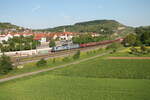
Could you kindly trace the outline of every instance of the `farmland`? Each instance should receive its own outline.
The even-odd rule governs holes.
[[[135,60],[125,59],[127,60],[120,59],[122,60],[114,59],[102,59],[98,58],[87,62],[80,63],[79,65],[72,65],[72,67],[67,67],[63,69],[59,70],[56,70],[52,72],[53,74],[58,75],[70,76],[81,77],[89,77],[106,78],[111,78],[128,79],[150,79],[150,60]]]
[[[37,77],[30,77],[17,80],[2,84],[1,83],[0,90],[0,99],[3,100],[60,100],[61,97],[61,100],[101,100],[99,99],[106,100],[149,100],[148,97],[149,99],[150,85],[149,87],[150,81],[148,80],[129,80],[121,79],[123,80],[117,79],[103,79],[95,78],[75,77],[55,76],[49,74],[45,74]]]
[[[115,100],[149,100],[150,96],[149,94],[150,92],[150,60],[148,59],[119,59],[121,60],[115,59],[108,59],[108,57],[112,56],[116,57],[114,56],[128,55],[123,53],[118,52],[116,53],[107,55],[103,57],[99,57],[79,64],[69,66],[65,68],[59,69],[52,71],[39,74],[35,76],[26,77],[19,79],[14,80],[0,84],[0,100],[61,100]]]

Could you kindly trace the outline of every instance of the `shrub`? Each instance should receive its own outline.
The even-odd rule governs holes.
[[[79,50],[74,54],[73,59],[79,59],[80,57],[80,50]]]
[[[144,46],[142,46],[140,47],[141,51],[146,51],[148,49]]]
[[[134,47],[132,47],[130,48],[131,52],[129,53],[133,54],[137,54],[138,50]]]
[[[56,61],[56,58],[53,58],[53,63],[57,62]]]
[[[41,60],[36,63],[36,64],[38,67],[43,66],[45,66],[47,63],[47,61],[42,58]]]
[[[150,53],[150,49],[147,49],[147,52]]]
[[[2,55],[0,58],[0,74],[7,74],[11,69],[12,71],[13,67],[10,57],[6,56],[7,55]]]
[[[112,50],[116,49],[115,50],[122,46],[120,43],[113,43],[109,45],[105,48],[108,49],[114,49]]]
[[[88,51],[85,53],[88,55],[91,53]]]
[[[96,52],[96,50],[93,50],[94,55]]]
[[[68,62],[70,59],[68,57],[64,57],[62,60],[65,62]]]
[[[139,50],[138,52],[138,49],[134,47],[132,47],[129,49],[132,51],[128,53],[133,54],[139,56],[142,54]]]
[[[99,48],[98,51],[102,51],[103,49],[104,48]]]

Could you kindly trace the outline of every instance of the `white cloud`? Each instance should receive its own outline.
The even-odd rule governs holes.
[[[34,12],[38,11],[41,7],[42,6],[39,5],[35,6],[33,9],[32,7],[32,12]]]

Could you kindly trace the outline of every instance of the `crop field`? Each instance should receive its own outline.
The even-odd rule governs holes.
[[[39,76],[34,77],[30,77],[17,80],[1,84],[0,85],[0,100],[61,100],[111,100],[149,100],[150,96],[149,97],[150,89],[150,81],[148,80],[142,80],[114,79],[105,79],[95,78],[75,77],[55,76],[48,74],[44,74]]]
[[[137,60],[131,59],[133,60],[127,59],[120,59],[122,60],[114,59],[102,59],[98,58],[87,62],[81,63],[78,65],[73,65],[70,67],[65,68],[60,70],[56,70],[51,73],[55,73],[53,74],[57,75],[72,76],[87,77],[107,78],[113,78],[130,79],[150,79],[150,60],[145,59],[143,60],[139,59]]]
[[[116,55],[115,54],[111,54],[103,57],[99,57],[79,64],[73,65],[60,69],[55,70],[53,71],[42,73],[37,75],[14,80],[0,84],[0,100],[150,100],[150,60],[148,59],[105,59],[110,56],[117,56],[117,52]]]

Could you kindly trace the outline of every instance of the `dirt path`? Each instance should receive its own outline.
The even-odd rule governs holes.
[[[108,57],[108,59],[150,59],[150,57]]]
[[[0,79],[0,83],[15,79],[20,78],[27,76],[39,74],[40,73],[49,71],[61,68],[67,67],[74,64],[78,64],[82,62],[86,62],[85,61],[93,59],[98,57],[103,56],[110,53],[112,51],[110,51],[108,52],[94,56],[89,58],[83,59],[79,61],[77,61],[63,65],[58,66],[51,68],[49,68],[37,71],[26,73],[14,76],[2,79]]]

